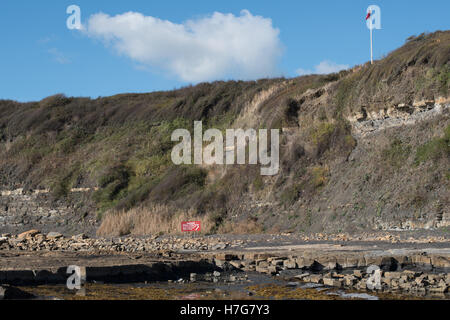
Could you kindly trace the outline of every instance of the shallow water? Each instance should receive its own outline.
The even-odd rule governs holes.
[[[87,300],[205,300],[327,300],[357,299],[361,300],[422,299],[427,298],[382,293],[358,292],[332,288],[317,284],[294,282],[290,282],[260,274],[248,274],[248,279],[243,281],[229,282],[222,281],[214,283],[205,281],[180,283],[157,282],[147,283],[117,284],[89,283],[85,284],[81,291],[67,289],[65,285],[48,285],[28,287],[21,287],[21,289],[34,294],[40,299]]]

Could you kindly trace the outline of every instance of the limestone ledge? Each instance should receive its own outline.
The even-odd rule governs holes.
[[[4,190],[0,191],[1,196],[7,197],[8,196],[17,196],[24,195],[23,188],[18,188],[20,189],[10,190]],[[87,192],[94,191],[98,190],[98,186],[93,188],[73,188],[69,191],[72,193]],[[50,193],[50,189],[42,189],[40,190],[34,190],[33,189],[32,194],[37,195],[42,194],[46,194]]]
[[[353,114],[347,118],[352,125],[354,133],[357,135],[363,135],[392,127],[415,124],[418,122],[434,118],[450,110],[450,98],[440,98],[435,100],[429,100],[415,101],[412,105],[404,104],[400,104],[377,111],[368,112],[365,107],[361,107],[360,111]]]

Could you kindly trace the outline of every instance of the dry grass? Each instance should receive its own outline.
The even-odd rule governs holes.
[[[214,225],[208,216],[201,217],[197,216],[191,211],[187,212],[161,205],[153,205],[150,207],[138,207],[127,211],[111,212],[105,215],[101,225],[97,231],[97,236],[121,236],[130,234],[135,235],[166,234],[177,234],[181,233],[181,223],[184,221],[201,221],[201,233],[208,233]]]
[[[246,220],[241,220],[236,222],[232,222],[228,221],[221,225],[217,233],[228,234],[259,234],[264,232],[264,228],[262,224],[260,224],[256,218],[249,218]]]

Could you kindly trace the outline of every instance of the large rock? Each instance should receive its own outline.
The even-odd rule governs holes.
[[[61,233],[57,232],[50,232],[45,236],[49,239],[58,239],[63,237],[63,235]]]
[[[450,261],[448,258],[441,256],[433,255],[431,258],[431,262],[434,267],[445,268],[450,268]]]
[[[311,274],[309,277],[309,281],[313,283],[321,283],[321,284],[323,283],[323,279],[321,278],[324,277],[320,274]]]
[[[324,277],[323,280],[323,284],[328,286],[337,287],[341,287],[343,281],[341,279],[337,279],[326,277]]]
[[[355,285],[357,282],[357,278],[355,276],[351,275],[346,275],[343,280],[343,283],[347,286],[351,287]]]
[[[75,240],[83,240],[88,239],[88,235],[87,237],[86,235],[82,233],[77,235],[72,236],[72,239]]]
[[[283,265],[286,269],[295,269],[297,268],[297,264],[295,259],[287,259],[289,260],[284,260]]]
[[[255,269],[256,272],[261,273],[268,273],[268,267],[258,266],[256,266]]]
[[[37,235],[38,234],[40,234],[40,231],[35,229],[33,229],[22,233],[18,235],[18,239],[23,240],[21,239],[31,238]]]
[[[271,275],[273,275],[277,274],[279,270],[277,266],[275,265],[271,265],[267,267],[267,273]]]
[[[237,269],[241,269],[244,266],[241,261],[237,260],[235,261],[230,261],[229,264],[233,266],[233,267]]]

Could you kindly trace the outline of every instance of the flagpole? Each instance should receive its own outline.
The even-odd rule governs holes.
[[[370,33],[370,40],[371,46],[370,44],[371,52],[371,64],[373,64],[373,37],[372,33],[373,29],[373,27],[371,24]]]

